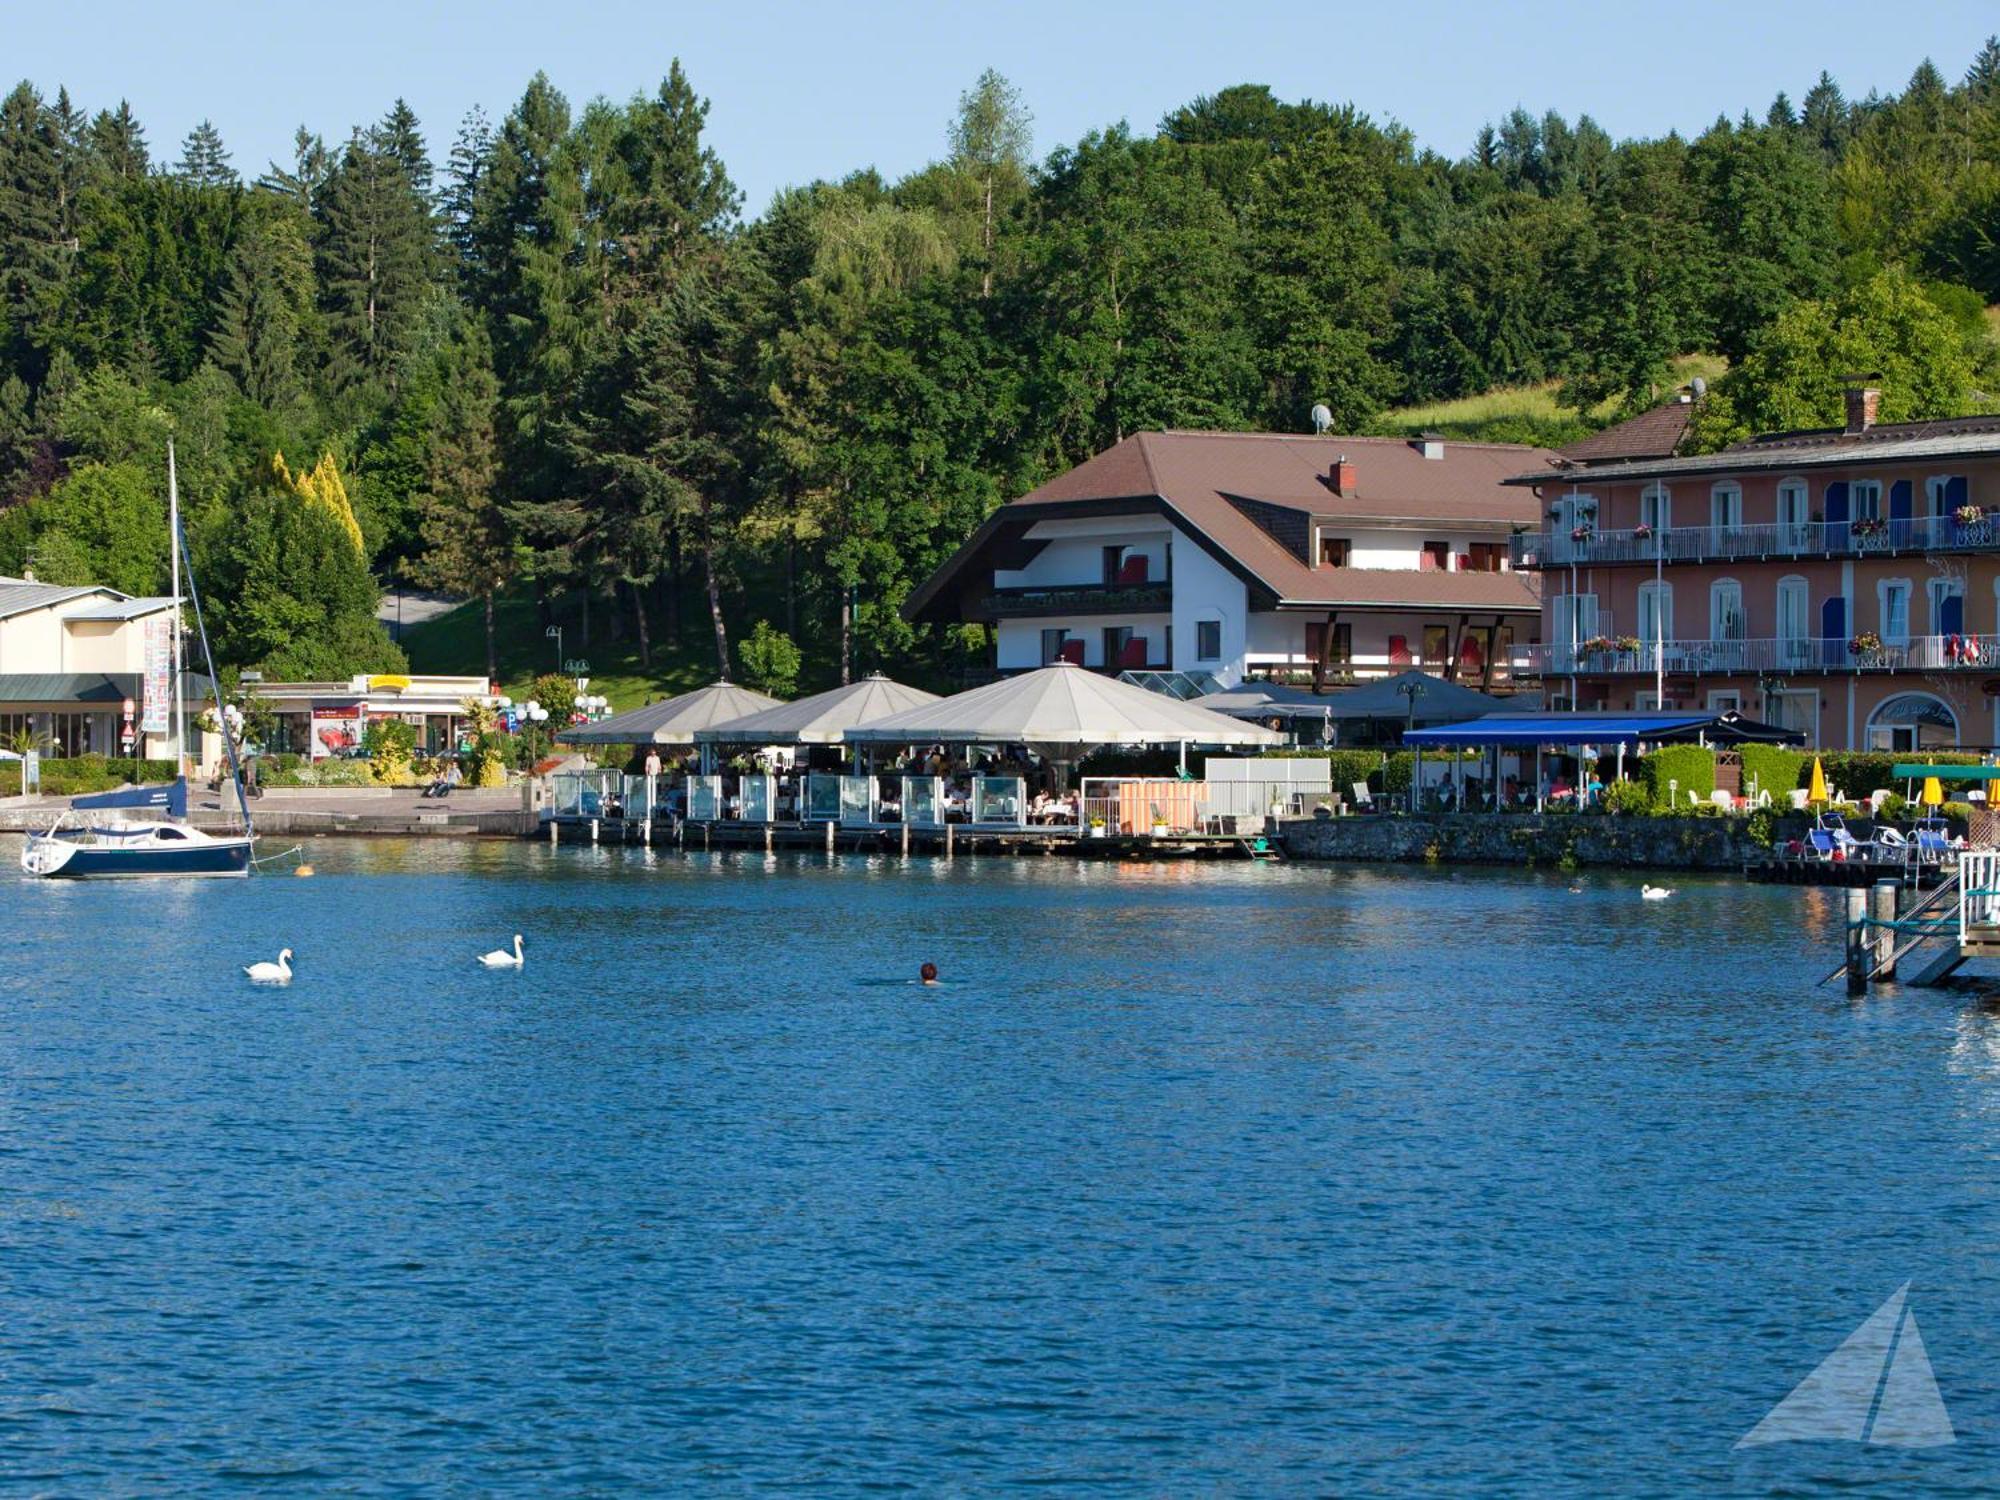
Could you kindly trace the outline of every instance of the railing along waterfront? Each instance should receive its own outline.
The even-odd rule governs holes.
[[[1864,518],[1835,522],[1816,521],[1730,526],[1698,526],[1657,529],[1600,530],[1587,526],[1573,531],[1519,532],[1510,541],[1511,561],[1519,569],[1544,569],[1577,565],[1651,565],[1657,562],[1720,562],[1792,557],[1846,557],[1921,552],[1985,551],[2000,548],[2000,513],[1986,512],[1976,521],[1961,521],[1954,515],[1886,519]]]
[[[1918,637],[1858,650],[1845,638],[1711,640],[1668,640],[1657,654],[1653,642],[1641,642],[1634,647],[1590,649],[1587,645],[1541,645],[1530,648],[1532,671],[1547,675],[1649,675],[1662,668],[1668,675],[1713,675],[1779,672],[1868,672],[2000,671],[2000,638],[1951,635]]]

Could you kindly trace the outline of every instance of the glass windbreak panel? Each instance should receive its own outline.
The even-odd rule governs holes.
[[[722,816],[722,778],[718,775],[688,777],[688,817],[690,821],[701,822],[719,821]]]
[[[840,817],[842,777],[836,774],[814,773],[806,778],[806,805],[804,813],[804,821],[837,821]]]
[[[865,776],[844,776],[839,779],[839,792],[838,819],[844,825],[866,824],[873,821],[874,778]]]
[[[973,799],[972,820],[977,823],[1020,825],[1024,814],[1024,781],[1017,777],[978,777],[973,779]]]
[[[903,808],[905,821],[913,826],[932,827],[942,826],[945,820],[941,777],[904,777],[903,782]]]
[[[768,775],[745,775],[741,781],[741,806],[743,819],[754,822],[769,822],[774,820],[776,803],[775,778]]]

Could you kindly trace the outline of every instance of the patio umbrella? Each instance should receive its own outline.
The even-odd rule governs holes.
[[[1944,800],[1940,780],[1935,776],[1927,776],[1921,794],[1921,804],[1928,807],[1940,807]]]
[[[1819,757],[1815,756],[1811,773],[1808,795],[1808,803],[1823,803],[1829,800],[1827,784],[1822,763]]]

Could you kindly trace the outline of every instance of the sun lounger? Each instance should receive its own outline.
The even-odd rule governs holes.
[[[1368,811],[1376,810],[1369,785],[1365,781],[1352,783],[1353,799],[1357,808]]]
[[[1834,858],[1835,846],[1833,836],[1825,830],[1815,829],[1808,833],[1808,843],[1812,856],[1822,861],[1829,861]]]

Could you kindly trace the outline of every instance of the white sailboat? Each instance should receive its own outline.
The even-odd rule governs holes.
[[[186,729],[181,591],[182,561],[187,561],[189,598],[193,604],[209,680],[216,680],[198,595],[180,524],[173,444],[168,440],[171,581],[174,603],[170,684],[176,781],[168,787],[145,787],[76,798],[50,829],[31,836],[21,854],[22,867],[29,875],[47,878],[242,877],[251,869],[254,835],[234,743],[227,731],[223,735],[242,824],[241,832],[210,833],[187,822]],[[164,809],[166,817],[132,817],[131,812]]]

